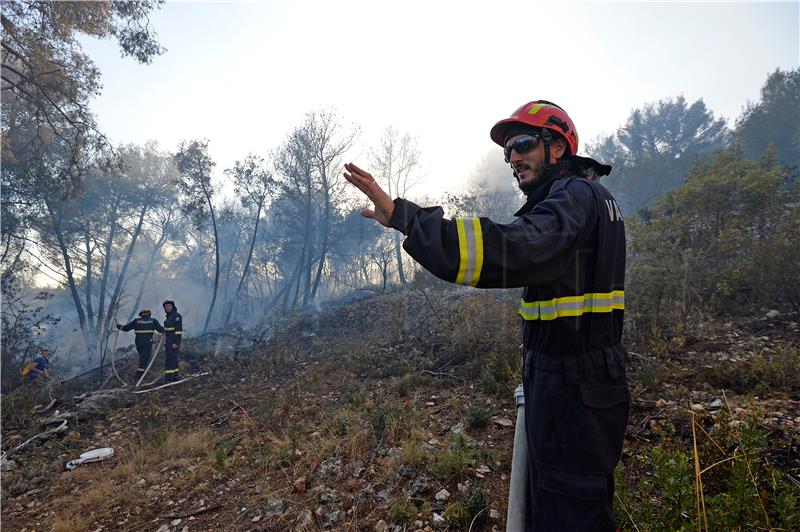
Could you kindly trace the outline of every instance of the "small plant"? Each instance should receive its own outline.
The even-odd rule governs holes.
[[[473,405],[466,411],[466,418],[467,426],[472,429],[483,428],[489,423],[491,416],[491,412],[487,409],[479,405]]]
[[[369,413],[368,424],[371,430],[375,435],[375,436],[380,438],[385,435],[387,426],[388,408],[384,405],[378,405]]]
[[[463,498],[464,506],[466,510],[468,519],[470,523],[474,520],[477,523],[483,522],[488,516],[489,496],[488,491],[478,488],[474,486],[470,486]]]
[[[480,374],[480,388],[485,393],[495,395],[501,393],[504,388],[498,380],[493,372],[487,369]]]
[[[396,393],[400,397],[407,397],[411,389],[413,382],[412,376],[410,373],[406,373],[405,375],[396,381],[395,388]]]
[[[454,501],[446,506],[443,515],[447,520],[460,524],[464,524],[467,520],[469,515],[468,511],[463,502],[459,501]]]
[[[221,471],[227,468],[227,452],[225,448],[221,447],[217,447],[212,451],[211,455],[214,465],[217,469]]]
[[[405,522],[415,518],[419,510],[417,506],[412,502],[407,500],[397,501],[391,506],[390,515],[393,522]]]
[[[465,477],[470,467],[474,467],[476,460],[476,452],[469,448],[465,437],[461,434],[454,434],[452,449],[442,451],[438,456],[431,468],[436,474],[443,478],[447,478],[456,477],[460,479]]]
[[[334,433],[338,436],[343,437],[347,435],[350,431],[352,422],[351,417],[343,413],[337,416],[334,422]]]
[[[413,466],[421,465],[427,462],[427,456],[423,448],[416,442],[412,441],[409,441],[402,445],[401,457],[401,461],[406,464]]]
[[[166,442],[170,432],[164,427],[159,427],[147,431],[143,436],[144,443],[147,447],[154,448],[159,448]]]

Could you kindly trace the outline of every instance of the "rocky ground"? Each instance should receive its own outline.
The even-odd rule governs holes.
[[[67,422],[65,427],[8,454],[2,473],[2,526],[9,530],[439,530],[504,530],[514,426],[513,388],[519,380],[518,325],[508,297],[464,291],[416,291],[375,297],[274,323],[258,334],[209,335],[184,341],[185,375],[208,372],[181,384],[136,395],[113,378],[101,394],[93,393],[99,377],[91,374],[52,389],[56,403],[45,413],[31,414],[32,403],[49,404],[48,393],[28,387],[3,398],[3,449],[7,452],[34,435]],[[705,476],[709,506],[728,484],[722,470],[739,456],[752,457],[751,473],[759,459],[789,496],[800,494],[792,479],[800,479],[800,364],[797,316],[776,315],[728,323],[707,324],[692,336],[677,337],[630,348],[632,411],[619,482],[618,518],[624,529],[660,529],[647,518],[648,504],[668,502],[671,492],[647,484],[674,465],[675,459],[660,469],[656,448],[697,455],[702,468],[727,460]],[[88,449],[112,446],[112,458],[65,471],[64,465]],[[742,455],[744,427],[756,427],[769,443]],[[765,502],[764,516],[777,528],[793,515],[778,503]],[[695,494],[691,466],[687,500],[674,503],[691,513]],[[134,368],[131,357],[120,364],[122,378],[131,384]],[[769,488],[755,488],[756,495],[769,496]]]

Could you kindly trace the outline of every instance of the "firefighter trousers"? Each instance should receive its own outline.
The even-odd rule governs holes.
[[[173,342],[167,339],[166,342],[165,352],[166,356],[165,367],[165,382],[173,382],[178,380],[178,354],[179,348],[172,347]]]
[[[621,344],[578,355],[550,355],[526,352],[524,364],[523,381],[525,400],[526,437],[528,446],[529,486],[527,494],[526,529],[538,532],[569,531],[614,531],[616,527],[613,510],[614,488],[614,470],[621,456],[629,411],[629,395],[624,364],[624,353]]]
[[[140,375],[145,371],[149,363],[152,352],[152,342],[148,342],[146,343],[136,344],[136,348],[139,355],[139,360],[137,372]]]

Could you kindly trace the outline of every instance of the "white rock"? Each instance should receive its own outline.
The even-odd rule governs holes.
[[[387,524],[384,520],[380,519],[376,524],[374,528],[374,532],[387,532],[389,528]]]
[[[719,399],[717,399],[710,403],[709,407],[712,408],[717,409],[722,407],[722,401]]]
[[[435,525],[443,525],[446,523],[446,519],[442,516],[439,514],[435,512],[433,512],[432,517],[432,523]]]
[[[691,410],[695,412],[700,412],[704,411],[704,408],[702,404],[692,404],[690,407]]]
[[[263,516],[259,515],[254,517],[250,521],[255,523],[260,521],[262,517]]]
[[[493,417],[492,419],[495,424],[499,426],[506,427],[513,427],[515,423],[511,420],[507,418],[501,417]]]
[[[438,501],[442,502],[446,502],[450,497],[450,492],[445,489],[443,489],[436,493],[435,498]]]
[[[500,518],[500,514],[497,510],[493,509],[491,509],[489,513],[489,515],[490,519],[495,520],[499,520]]]
[[[781,315],[781,314],[779,311],[775,310],[771,310],[767,312],[766,316],[767,318],[772,319],[777,317]]]

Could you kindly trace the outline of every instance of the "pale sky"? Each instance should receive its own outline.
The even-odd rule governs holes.
[[[163,149],[174,150],[181,139],[208,138],[218,174],[251,151],[265,155],[282,141],[310,110],[334,107],[345,122],[362,126],[361,141],[349,159],[367,166],[367,150],[388,124],[417,136],[425,164],[424,182],[416,193],[459,192],[472,168],[493,147],[488,134],[491,126],[528,100],[548,99],[565,108],[576,124],[582,143],[622,126],[632,109],[654,101],[683,94],[690,103],[701,97],[716,115],[734,121],[748,100],[755,101],[768,74],[778,68],[789,70],[800,66],[800,3],[606,3],[405,1],[401,2],[295,1],[250,2],[170,2],[150,18],[167,52],[146,66],[122,57],[113,41],[87,41],[85,48],[102,72],[103,93],[92,103],[101,129],[114,143],[158,140]]]

